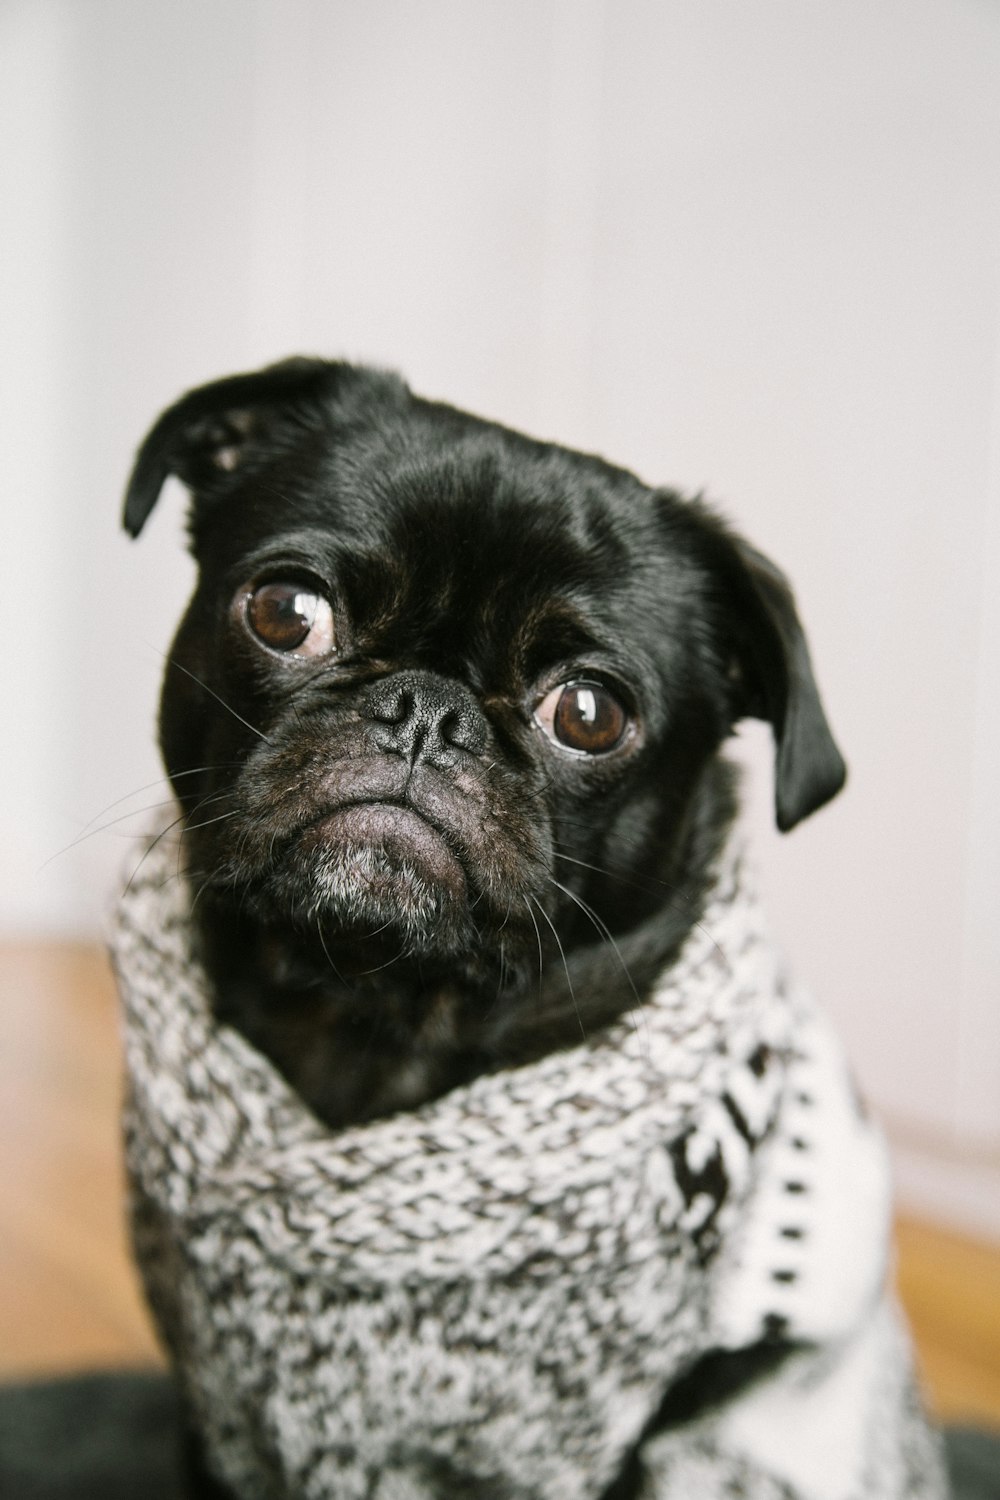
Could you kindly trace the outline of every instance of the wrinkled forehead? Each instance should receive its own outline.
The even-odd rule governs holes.
[[[436,495],[425,504],[415,502],[387,516],[375,542],[359,537],[337,548],[337,575],[356,621],[393,639],[397,647],[428,648],[442,661],[451,651],[464,656],[514,648],[529,676],[542,658],[572,657],[595,649],[612,650],[620,634],[617,621],[634,586],[634,565],[626,546],[602,549],[583,537],[569,516],[514,496],[478,505]]]
[[[367,649],[441,668],[452,658],[485,660],[498,653],[517,656],[520,671],[530,676],[554,661],[597,652],[611,658],[634,651],[636,641],[649,633],[636,627],[655,615],[661,636],[679,633],[693,584],[690,565],[665,547],[647,492],[637,481],[560,450],[506,452],[501,444],[461,443],[416,453],[368,440],[362,449],[340,448],[322,458],[306,476],[301,469],[250,486],[242,501],[239,528],[247,566],[252,572],[286,561],[312,569],[334,591]]]

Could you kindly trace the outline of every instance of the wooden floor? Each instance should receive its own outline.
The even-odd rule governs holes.
[[[103,954],[86,946],[0,946],[0,1378],[12,1379],[89,1367],[155,1364],[159,1357],[125,1247],[118,1134],[119,1050],[113,986]],[[902,1220],[898,1230],[900,1291],[913,1327],[930,1405],[942,1418],[1000,1425],[1000,1247],[977,1243],[926,1224]]]

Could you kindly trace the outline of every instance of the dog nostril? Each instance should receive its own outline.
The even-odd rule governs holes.
[[[486,738],[485,722],[478,710],[471,707],[447,711],[440,719],[438,725],[438,735],[441,742],[446,745],[476,753],[483,749]]]
[[[368,711],[371,718],[379,722],[391,725],[401,725],[411,718],[414,710],[414,696],[411,690],[402,685],[397,685],[394,690],[373,695],[369,700]]]
[[[459,713],[452,711],[445,714],[441,719],[439,725],[439,733],[442,740],[447,743],[462,746],[462,727]]]

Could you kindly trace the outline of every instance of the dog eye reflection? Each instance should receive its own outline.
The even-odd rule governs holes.
[[[580,681],[560,685],[549,692],[536,709],[536,719],[547,735],[560,747],[574,753],[592,756],[607,754],[618,748],[625,741],[631,721],[623,705],[608,688],[597,682]]]
[[[298,582],[278,580],[259,585],[250,592],[246,601],[246,621],[252,634],[269,649],[284,654],[300,656],[318,656],[332,651],[334,644],[333,616],[331,606],[323,595]]]

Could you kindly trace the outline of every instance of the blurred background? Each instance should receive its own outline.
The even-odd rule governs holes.
[[[119,501],[134,449],[158,411],[188,386],[297,352],[357,358],[397,367],[418,391],[619,461],[650,481],[704,492],[793,578],[830,717],[852,768],[848,793],[785,840],[772,831],[768,737],[751,727],[736,747],[749,766],[749,814],[774,924],[795,967],[838,1019],[866,1090],[889,1123],[903,1207],[982,1243],[1000,1239],[1000,18],[995,0],[697,0],[4,0],[0,5],[0,452],[3,578],[0,927],[10,959],[1,1009],[10,1088],[71,1024],[45,1017],[74,952],[87,972],[133,836],[160,795],[153,723],[163,656],[192,579],[182,543],[183,493],[173,486],[137,545],[119,531]],[[32,1087],[7,1131],[10,1181],[43,1094]],[[57,1076],[64,1105],[89,1054],[83,1042]],[[100,1021],[96,1059],[114,1047],[113,1022]]]

